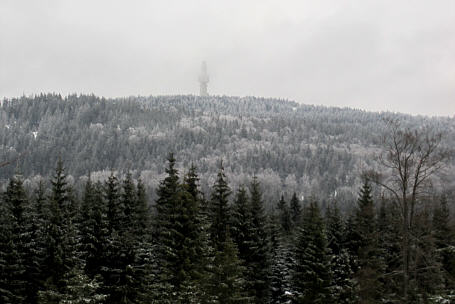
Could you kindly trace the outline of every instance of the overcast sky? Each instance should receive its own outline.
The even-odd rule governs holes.
[[[76,93],[92,93],[105,96],[183,94],[198,94],[197,78],[201,63],[206,60],[210,76],[209,93],[219,95],[282,97],[303,103],[356,108],[378,111],[388,110],[416,114],[453,116],[455,112],[455,0],[366,0],[350,1],[298,0],[294,1],[240,0],[219,1],[130,0],[119,1],[109,0],[0,0],[0,96],[7,97],[43,92]]]

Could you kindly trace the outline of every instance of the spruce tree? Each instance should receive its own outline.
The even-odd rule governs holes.
[[[228,234],[222,244],[221,250],[217,251],[213,264],[214,264],[210,280],[211,282],[211,292],[215,303],[229,304],[240,303],[250,303],[250,299],[247,295],[245,281],[243,274],[245,270],[244,266],[241,265],[241,262],[238,258],[238,252],[236,246]]]
[[[224,243],[227,232],[230,219],[229,218],[229,213],[228,198],[231,193],[231,191],[227,183],[227,180],[224,172],[224,168],[222,162],[221,162],[217,178],[213,187],[209,208],[212,220],[210,229],[211,237],[215,250],[221,251]]]
[[[293,289],[294,293],[293,298],[293,303],[331,303],[333,299],[331,290],[332,282],[330,267],[330,258],[324,227],[323,219],[320,214],[319,208],[316,202],[311,202],[309,206],[304,210],[303,218],[303,222],[297,233],[297,237],[294,256],[295,261],[293,277]]]
[[[6,264],[3,274],[6,284],[6,288],[10,293],[10,299],[11,303],[27,303],[26,294],[29,290],[30,284],[28,276],[30,270],[27,264],[27,258],[33,258],[30,246],[32,241],[29,229],[27,229],[31,219],[26,212],[28,201],[23,186],[21,178],[17,176],[11,178],[4,196],[4,202],[7,208],[6,213],[8,215],[9,229],[7,233],[9,237],[6,255],[4,256]]]
[[[112,172],[103,186],[103,195],[106,202],[106,226],[107,240],[106,247],[102,256],[102,265],[100,269],[104,280],[103,289],[103,293],[107,295],[107,301],[110,303],[122,303],[123,299],[123,286],[126,280],[125,276],[127,256],[127,246],[124,242],[125,222],[125,207],[121,195],[121,186],[117,177]]]
[[[290,209],[291,219],[294,226],[298,226],[300,222],[301,218],[301,215],[302,211],[299,199],[297,198],[297,194],[294,192],[291,199],[290,204]]]
[[[234,201],[231,209],[230,220],[230,228],[231,236],[233,240],[236,244],[239,252],[239,257],[244,260],[250,255],[251,255],[250,251],[252,239],[252,218],[250,202],[248,196],[247,191],[243,185],[238,190]]]
[[[172,155],[169,159],[168,175],[161,183],[157,191],[158,195],[157,206],[157,220],[160,224],[156,226],[157,236],[156,242],[159,270],[156,287],[161,292],[167,294],[176,301],[185,299],[191,303],[204,293],[201,281],[204,276],[204,270],[200,260],[205,256],[205,250],[204,231],[202,225],[199,206],[200,200],[197,185],[198,178],[194,166],[185,178],[183,184],[179,183],[177,172],[174,168],[175,160]]]
[[[447,197],[443,194],[433,210],[433,233],[435,245],[439,255],[439,261],[442,265],[444,272],[444,282],[446,290],[455,289],[455,234],[450,222],[450,211],[448,207]]]
[[[272,214],[269,220],[269,224],[268,228],[270,237],[270,276],[269,274],[270,282],[270,303],[287,303],[289,299],[288,298],[291,290],[290,283],[290,278],[289,274],[292,268],[291,263],[292,258],[291,254],[289,238],[283,230],[279,214]]]
[[[91,279],[96,275],[101,273],[101,268],[104,262],[103,257],[104,253],[107,248],[107,227],[105,207],[101,191],[98,185],[93,184],[89,175],[89,177],[85,185],[82,202],[80,216],[81,246],[82,258],[85,262],[85,271]]]
[[[268,301],[269,291],[269,272],[270,268],[269,245],[266,226],[267,220],[263,206],[262,195],[259,183],[256,177],[254,177],[250,187],[251,224],[250,249],[250,255],[245,257],[245,261],[247,266],[247,277],[250,287],[249,287],[255,303],[264,303]]]
[[[278,215],[280,220],[280,224],[281,228],[285,233],[289,233],[292,227],[291,216],[288,204],[285,200],[283,195],[281,195],[281,197],[277,205]]]
[[[332,254],[336,255],[340,254],[343,244],[343,234],[344,228],[343,221],[341,217],[340,212],[336,203],[332,206],[328,205],[326,212],[326,230],[328,245],[330,249]]]
[[[376,303],[380,298],[382,291],[381,277],[384,270],[384,264],[380,257],[379,240],[377,225],[376,213],[371,194],[371,188],[367,179],[365,180],[359,193],[358,206],[355,215],[354,229],[359,237],[359,242],[356,249],[356,254],[358,261],[359,268],[356,270],[355,277],[359,283],[359,293],[360,301],[364,303]]]
[[[67,273],[77,266],[79,261],[77,246],[77,232],[74,223],[74,202],[70,194],[71,190],[66,179],[62,162],[58,160],[55,173],[51,181],[51,193],[49,197],[49,218],[47,223],[46,236],[46,243],[44,267],[45,267],[45,286],[46,290],[43,291],[43,295],[49,295],[51,299],[58,300],[63,291],[66,286],[67,280]]]
[[[344,304],[354,303],[358,300],[356,294],[356,284],[354,278],[354,273],[352,269],[353,262],[354,257],[351,256],[348,250],[343,247],[344,237],[343,233],[344,229],[343,221],[336,203],[333,206],[329,205],[326,210],[326,234],[331,256],[332,286],[333,300],[334,298],[335,303],[346,303]]]
[[[378,231],[379,235],[378,244],[380,249],[381,259],[384,264],[384,275],[380,282],[384,285],[384,292],[381,298],[392,300],[400,293],[400,285],[402,278],[400,270],[402,269],[401,246],[400,242],[401,238],[401,228],[398,221],[399,217],[399,210],[396,209],[392,203],[382,198],[378,216]]]

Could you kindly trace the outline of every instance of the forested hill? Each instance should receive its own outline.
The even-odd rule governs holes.
[[[164,172],[166,158],[169,152],[174,152],[179,166],[187,169],[192,162],[198,167],[203,191],[213,183],[221,158],[230,182],[234,187],[256,175],[263,186],[265,198],[277,199],[282,192],[288,195],[295,191],[301,196],[314,194],[322,199],[337,196],[337,200],[350,200],[357,195],[362,170],[374,165],[374,155],[381,147],[381,137],[385,131],[384,117],[396,117],[405,125],[416,127],[424,125],[446,132],[445,144],[455,147],[455,118],[434,118],[386,113],[375,113],[352,109],[302,105],[286,100],[246,97],[242,98],[221,96],[212,97],[182,96],[135,97],[116,99],[107,99],[89,95],[72,95],[65,97],[53,94],[4,100],[0,109],[0,161],[10,160],[22,154],[16,164],[4,167],[0,171],[0,178],[3,183],[16,172],[23,174],[26,180],[33,183],[40,175],[47,175],[60,157],[76,184],[90,171],[94,179],[103,179],[113,170],[123,173],[130,169],[134,177],[141,177],[151,190],[156,187]]]

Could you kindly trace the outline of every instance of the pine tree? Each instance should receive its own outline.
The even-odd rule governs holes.
[[[331,288],[332,284],[330,268],[330,258],[327,246],[326,236],[324,230],[324,224],[317,203],[311,202],[309,206],[304,210],[302,226],[298,229],[294,260],[295,258],[295,263],[293,277],[294,303],[332,303]]]

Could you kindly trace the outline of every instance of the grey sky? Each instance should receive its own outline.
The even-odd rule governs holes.
[[[105,96],[180,94],[198,94],[197,78],[201,61],[206,59],[210,76],[209,93],[220,95],[248,95],[288,98],[302,103],[359,108],[369,110],[387,110],[418,114],[454,116],[455,112],[455,0],[379,0],[375,1],[319,0],[274,1],[260,0],[199,1],[109,0],[0,0],[0,96],[8,97],[42,92],[79,93],[92,93]]]

